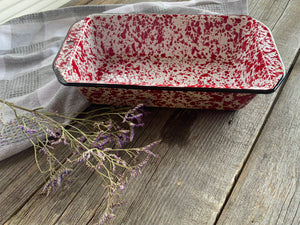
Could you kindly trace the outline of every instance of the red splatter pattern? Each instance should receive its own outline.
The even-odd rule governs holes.
[[[284,75],[284,67],[269,29],[258,21],[248,16],[190,15],[152,15],[146,14],[124,15],[102,15],[89,16],[73,25],[55,62],[55,66],[64,80],[68,83],[76,83],[81,85],[90,84],[94,85],[101,84],[116,84],[175,88],[179,87],[186,88],[186,91],[134,89],[87,87],[80,88],[84,95],[92,102],[102,104],[131,105],[141,102],[153,106],[216,109],[238,109],[246,105],[256,94],[249,92],[273,90]],[[230,92],[231,89],[243,90],[250,93],[237,93]],[[199,88],[199,91],[188,91],[188,88]],[[224,89],[224,92],[214,92],[214,89]],[[200,90],[205,87],[206,91]]]

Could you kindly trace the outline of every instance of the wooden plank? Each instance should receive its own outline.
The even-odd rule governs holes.
[[[24,151],[22,153],[3,161],[1,161],[0,166],[0,175],[1,179],[0,184],[0,202],[2,203],[0,209],[0,222],[1,224],[7,220],[10,216],[12,214],[22,206],[31,195],[42,185],[43,181],[41,176],[37,170],[34,160],[34,155],[29,151]]]
[[[168,122],[165,126],[165,130],[161,131],[164,142],[160,147],[159,152],[164,157],[161,161],[151,164],[151,168],[144,172],[143,176],[132,185],[124,194],[124,198],[127,204],[116,212],[118,216],[113,223],[118,224],[210,224],[214,223],[235,178],[238,174],[262,125],[271,104],[276,95],[270,95],[257,98],[252,104],[245,109],[235,113],[194,111],[188,110],[178,111]],[[97,223],[102,207],[91,220],[89,224]],[[289,67],[292,61],[285,55],[285,64]],[[278,33],[287,29],[282,26],[276,28]],[[280,51],[289,51],[286,45],[282,45]],[[299,46],[299,39],[295,46]],[[294,48],[294,57],[297,52]],[[296,43],[290,41],[291,45]]]
[[[165,140],[158,150],[162,160],[151,161],[150,166],[144,172],[143,176],[138,178],[123,195],[128,204],[124,205],[125,209],[121,208],[117,211],[118,217],[114,223],[137,224],[143,223],[150,224],[163,224],[167,223],[178,224],[184,223],[197,224],[205,221],[213,222],[226,196],[230,182],[234,181],[234,176],[246,156],[245,151],[249,149],[259,130],[255,125],[263,123],[261,109],[270,103],[270,99],[264,102],[262,97],[254,105],[260,104],[260,109],[254,112],[257,117],[253,117],[253,113],[250,109],[243,112],[206,112],[194,110],[177,110],[161,131],[157,128],[156,133],[161,133]],[[103,205],[96,208],[103,197],[97,188],[102,184],[97,182],[83,187],[56,224],[71,223],[85,223],[89,220],[93,223],[98,221]],[[253,124],[243,120],[250,117],[252,122],[254,118],[257,122]],[[224,177],[219,177],[219,170],[225,171]],[[73,218],[73,211],[81,216]],[[182,151],[184,147],[189,150],[188,154]],[[168,217],[163,217],[161,212],[168,213]],[[244,150],[243,154],[237,154],[239,149]],[[84,200],[84,211],[80,208]],[[199,175],[203,180],[195,180]],[[211,124],[212,117],[216,123]],[[229,150],[224,154],[223,149]],[[184,130],[182,122],[186,126]],[[205,193],[203,197],[200,193]],[[170,204],[173,208],[169,209]],[[190,215],[191,211],[194,217]],[[43,207],[47,207],[46,203]]]
[[[42,197],[40,194],[42,188],[26,202],[26,204],[7,221],[6,224],[50,224],[54,223],[63,224],[74,224],[72,223],[85,224],[87,219],[88,221],[95,210],[94,210],[103,199],[104,192],[102,180],[100,178],[97,174],[92,174],[92,172],[85,168],[84,170],[82,166],[74,172],[76,173],[70,177],[76,179],[76,182],[70,186],[70,188],[59,192],[48,197]],[[150,131],[164,125],[164,121],[166,121],[166,117],[171,115],[164,113],[164,116],[160,116],[160,121],[157,121],[157,124],[151,122],[151,126],[146,129]],[[70,202],[77,202],[75,208],[69,207]],[[148,135],[144,134],[143,142],[147,141],[149,143]],[[156,116],[157,109],[152,109],[152,116]],[[77,217],[74,217],[74,212],[76,212]],[[61,222],[62,218],[67,221]],[[84,198],[88,196],[88,198]]]
[[[37,167],[35,159],[33,147],[32,147],[14,156],[0,162],[0,202],[6,202],[0,206],[0,224],[1,224],[7,221],[21,208],[25,205],[30,207],[30,202],[28,202],[34,195],[38,199],[43,199],[41,194],[45,181]],[[56,154],[57,158],[62,162],[63,162],[73,154],[66,147],[62,145],[58,145],[55,150],[61,154]],[[39,164],[41,168],[48,168],[45,156],[42,154],[38,154],[38,158]],[[83,169],[84,178],[88,179],[89,177]],[[80,186],[81,182],[86,182],[83,178],[82,181],[75,185]],[[37,206],[38,210],[41,209]],[[76,176],[76,173],[72,176]]]
[[[291,0],[282,0],[278,1],[270,0],[249,0],[250,4],[249,5],[249,14],[255,18],[264,22],[265,25],[272,29],[275,25],[277,22],[276,18],[280,18],[281,15],[284,10],[288,5],[290,1]]]
[[[151,160],[141,175],[129,185],[123,195],[124,205],[116,211],[117,217],[112,223],[117,224],[213,224],[231,189],[236,177],[244,164],[276,96],[277,95],[258,96],[252,103],[242,110],[235,112],[188,110],[158,109],[158,114],[154,116],[149,128],[141,133],[142,137],[138,141],[138,145],[162,137],[164,142],[154,150],[162,157]],[[36,193],[29,199],[24,207],[12,214],[8,224],[16,224],[22,220],[30,224],[37,224],[43,217],[58,224],[77,224],[93,223],[98,221],[103,209],[103,192],[101,192],[101,182],[95,176],[91,176],[86,184],[82,183],[69,193],[60,194],[58,198],[39,200],[40,196]],[[296,54],[299,43],[299,36],[288,43],[280,42],[280,52],[287,68],[291,66],[292,61]],[[278,33],[286,31],[284,38],[294,33],[281,23],[273,23],[277,25],[272,29]],[[43,213],[38,212],[42,207]],[[79,175],[81,179],[85,175]]]
[[[56,224],[76,223],[79,224],[87,224],[94,216],[100,206],[102,210],[104,210],[105,202],[103,202],[104,198],[104,194],[102,186],[103,184],[102,180],[95,174],[90,181],[80,192],[74,199],[70,204],[68,208],[57,221]],[[162,110],[152,109],[150,117],[145,121],[148,125],[147,129],[143,130],[139,135],[137,142],[135,145],[140,146],[144,145],[149,144],[149,142],[157,140],[159,138],[157,133],[153,133],[163,128],[167,120],[174,111],[175,110]],[[73,213],[79,216],[76,218],[72,217]],[[149,163],[155,162],[155,160],[151,160]],[[86,210],[82,210],[83,207]],[[93,198],[90,197],[93,196]]]
[[[234,190],[217,224],[300,224],[300,212],[299,208],[300,196],[300,154],[299,150],[300,142],[300,118],[299,111],[300,105],[299,100],[300,96],[300,92],[298,87],[300,83],[300,62],[299,58],[288,80],[256,145]],[[291,1],[282,19],[278,22],[278,26],[286,28],[281,30],[275,27],[274,31],[278,42],[282,48],[290,44],[292,49],[299,49],[300,24],[299,23],[300,17],[299,13],[300,5],[300,1]],[[289,48],[283,56],[290,59]]]
[[[72,174],[69,178],[77,181],[72,183],[68,188],[52,194],[47,197],[45,195],[41,194],[42,188],[38,188],[36,194],[32,196],[28,202],[22,207],[21,212],[23,213],[18,213],[11,219],[4,224],[54,224],[61,213],[65,211],[68,206],[68,202],[72,201],[73,199],[87,182],[93,184],[91,179],[92,172],[87,168],[80,165]],[[42,206],[47,205],[47,208]]]
[[[300,153],[299,149],[300,145],[300,115],[299,111],[300,107],[300,91],[299,87],[300,83],[300,59],[299,58],[294,69],[278,100],[266,125],[237,184],[217,224],[283,224],[296,225],[300,224]],[[300,28],[297,33],[300,35]]]
[[[41,189],[44,185],[44,180],[40,172],[37,168],[33,152],[33,148],[31,148],[13,157],[11,157],[5,160],[1,161],[0,166],[0,175],[1,179],[0,186],[0,202],[5,203],[1,205],[0,210],[0,222],[1,224],[8,220],[11,216],[26,204],[28,200],[35,194],[40,197]],[[65,159],[69,155],[69,151],[66,151],[61,148],[57,148],[58,152],[59,150],[63,154],[59,155],[60,160]],[[40,155],[42,157],[39,161],[42,169],[46,163],[45,158]]]

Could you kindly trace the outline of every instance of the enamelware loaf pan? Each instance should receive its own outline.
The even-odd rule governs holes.
[[[165,107],[188,108],[234,110],[244,107],[257,94],[264,94],[274,92],[283,80],[285,75],[284,67],[270,31],[267,27],[258,21],[248,16],[202,15],[191,15],[117,14],[100,14],[98,15],[91,15],[76,23],[72,26],[54,62],[54,70],[59,81],[64,85],[77,86],[90,102],[101,104],[132,105],[143,103],[149,106]]]

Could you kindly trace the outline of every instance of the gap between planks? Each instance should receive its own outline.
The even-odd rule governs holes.
[[[300,221],[299,201],[300,197],[299,174],[299,142],[299,136],[300,132],[299,125],[300,119],[299,114],[295,109],[300,106],[298,101],[299,89],[295,86],[295,82],[299,84],[300,63],[299,52],[298,52],[295,66],[291,73],[291,80],[288,80],[282,92],[264,129],[249,159],[241,176],[232,193],[228,202],[220,216],[217,224],[232,224],[233,220],[239,224],[293,224],[298,225]],[[241,211],[238,216],[234,213],[239,209]],[[294,109],[289,112],[289,108]],[[251,189],[256,191],[249,192]],[[295,103],[290,106],[289,103]]]
[[[276,104],[280,98],[283,89],[288,81],[290,74],[294,72],[293,69],[294,69],[296,64],[299,60],[299,54],[300,52],[299,47],[299,43],[295,43],[298,44],[298,50],[296,55],[294,59],[289,67],[289,69],[286,73],[286,77],[280,88],[277,92],[278,92],[271,107],[261,128],[253,144],[251,149],[244,162],[240,170],[235,178],[234,182],[219,213],[216,218],[214,225],[218,224],[218,222],[233,193],[242,174],[246,166],[249,162],[249,158],[250,158],[255,148],[257,143],[260,138],[265,126],[269,119],[271,115]],[[291,6],[292,3],[296,4],[295,0],[294,2],[290,0],[287,3],[284,10],[278,18],[276,22],[273,27],[274,28],[285,14],[289,14],[291,12],[287,11],[293,9],[291,8],[299,8],[299,3],[298,6]],[[297,32],[297,28],[296,27],[295,32],[296,33]],[[298,21],[298,19],[295,20]]]
[[[298,52],[286,76],[287,76],[285,80],[281,85],[281,88],[279,89],[275,99],[270,109],[269,113],[268,113],[264,122],[261,128],[258,133],[257,137],[254,142],[252,147],[243,164],[240,170],[236,176],[234,180],[233,184],[218,214],[214,223],[212,224],[217,225],[220,218],[224,210],[224,209],[228,203],[233,192],[236,187],[239,180],[246,166],[249,162],[249,158],[250,158],[262,133],[265,128],[265,126],[267,123],[280,96],[287,82],[288,78],[293,71],[294,68],[296,64],[299,59],[300,51],[298,51]]]

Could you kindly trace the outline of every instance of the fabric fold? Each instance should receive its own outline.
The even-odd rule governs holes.
[[[65,113],[73,113],[83,111],[90,104],[75,87],[66,87],[61,85],[57,80],[52,68],[52,64],[57,53],[69,29],[72,24],[88,15],[98,13],[141,13],[164,14],[227,14],[245,15],[248,13],[247,4],[247,0],[191,0],[193,1],[175,2],[145,2],[133,4],[115,5],[81,6],[61,8],[60,9],[26,15],[12,20],[0,26],[0,97],[15,104],[33,109],[33,108],[44,107],[44,110]],[[30,142],[23,133],[18,133],[18,135],[12,136],[16,131],[17,127],[9,126],[5,126],[3,132],[8,138],[4,139],[0,136],[0,160],[7,158],[31,146]],[[15,118],[12,111],[7,110],[2,119],[6,124]],[[0,131],[2,128],[3,124],[0,124]]]

